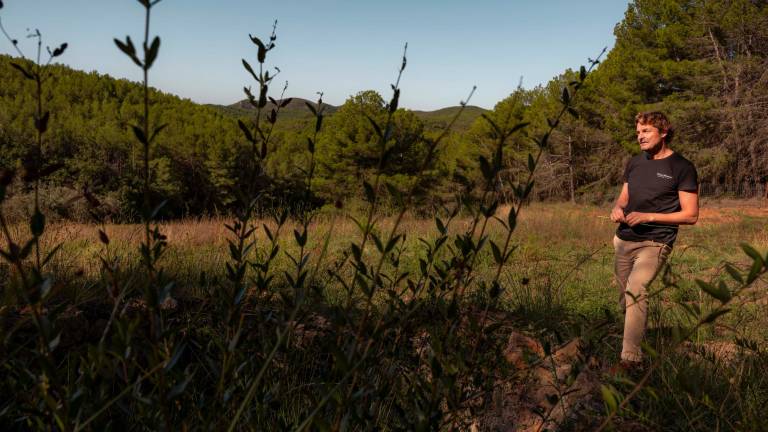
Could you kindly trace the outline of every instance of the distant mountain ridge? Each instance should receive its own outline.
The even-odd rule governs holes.
[[[441,129],[447,126],[462,106],[452,106],[431,111],[411,110],[425,125],[427,129]],[[297,97],[293,97],[288,105],[280,109],[280,115],[283,120],[308,120],[313,116],[305,104],[309,103],[316,108],[317,102]],[[477,118],[489,110],[468,104],[454,125],[453,130],[458,131],[466,131]],[[236,116],[248,116],[253,114],[254,108],[246,98],[230,105],[210,105],[229,115]],[[324,103],[326,115],[331,115],[338,110],[339,106],[332,105]],[[266,108],[270,109],[274,106],[269,103]]]

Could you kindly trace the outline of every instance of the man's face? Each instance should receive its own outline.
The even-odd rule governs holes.
[[[645,124],[639,123],[636,125],[637,135],[637,139],[641,149],[643,151],[654,153],[661,149],[663,139],[666,135],[666,132],[663,132],[651,124]]]

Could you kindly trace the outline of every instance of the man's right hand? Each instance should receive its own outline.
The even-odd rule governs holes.
[[[626,222],[624,212],[622,208],[618,206],[614,206],[614,207],[611,212],[610,217],[611,221],[612,221],[616,223],[624,223]]]

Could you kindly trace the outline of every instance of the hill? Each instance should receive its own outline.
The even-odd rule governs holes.
[[[413,111],[419,119],[423,121],[426,127],[430,129],[444,129],[449,123],[461,108],[460,106],[453,106],[431,111]],[[466,106],[463,112],[457,120],[453,127],[453,131],[467,131],[471,126],[486,110],[480,107],[474,106]]]
[[[312,118],[312,114],[306,107],[307,102],[316,107],[316,102],[294,96],[288,105],[280,110],[280,128],[294,129],[294,121],[303,124]],[[411,110],[424,124],[426,130],[443,130],[462,107],[454,106],[431,111]],[[474,106],[467,106],[452,128],[454,132],[465,132],[481,114],[488,111],[480,107]],[[226,115],[236,117],[247,117],[252,115],[254,109],[246,99],[230,105],[210,105]],[[339,107],[333,105],[325,104],[325,114],[329,116],[338,111]]]
[[[310,120],[313,116],[305,104],[308,104],[317,107],[317,102],[297,97],[293,97],[288,105],[280,109],[280,122],[283,123],[302,120]],[[255,109],[245,98],[233,104],[225,106],[221,105],[212,105],[228,115],[238,117],[247,117],[252,115]],[[332,114],[338,110],[339,107],[323,103],[326,115]],[[267,108],[270,109],[274,106],[268,103]],[[282,103],[282,100],[277,101]]]

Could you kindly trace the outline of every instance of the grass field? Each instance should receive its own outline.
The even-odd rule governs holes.
[[[607,208],[566,204],[537,204],[524,209],[515,238],[517,248],[511,264],[504,269],[501,278],[504,288],[502,305],[508,309],[544,304],[593,319],[601,316],[604,310],[615,310],[617,290],[613,277],[612,236],[616,226],[607,219]],[[768,249],[768,207],[758,201],[749,203],[725,202],[704,203],[697,225],[682,227],[669,262],[679,280],[678,287],[665,289],[659,296],[660,307],[675,301],[703,301],[706,297],[694,283],[695,279],[717,279],[723,272],[723,263],[730,262],[743,265],[749,260],[739,246],[746,242],[761,250]],[[54,273],[68,281],[69,289],[77,302],[96,300],[104,295],[98,290],[100,270],[98,257],[103,253],[103,246],[97,241],[100,228],[110,236],[110,252],[128,267],[137,265],[142,225],[91,225],[64,222],[51,226],[45,239],[49,247],[61,243],[61,251],[53,261]],[[229,234],[223,225],[230,221],[222,219],[200,219],[161,223],[161,231],[168,237],[169,249],[161,265],[178,285],[174,295],[178,297],[196,297],[222,280],[228,255],[226,243]],[[310,226],[311,236],[307,247],[311,256],[318,257],[329,226],[334,225],[325,265],[329,266],[343,259],[342,252],[354,241],[359,240],[359,231],[347,216],[340,215],[322,215]],[[755,289],[746,294],[735,316],[739,316],[738,331],[767,342],[768,336],[768,294],[765,290]],[[418,238],[432,240],[437,234],[434,220],[407,217],[401,224],[401,231],[408,235],[402,255],[401,268],[415,275],[423,250]],[[276,271],[286,270],[291,264],[284,253],[295,253],[297,248],[291,234],[295,227],[290,222],[283,229],[282,253],[276,258]],[[495,269],[490,250],[480,256],[477,279],[491,278]],[[265,254],[268,240],[263,229],[256,230],[259,247],[255,255]],[[453,221],[452,233],[467,229],[470,218]],[[384,216],[379,222],[379,231],[387,232],[393,221]],[[487,231],[492,239],[502,235],[492,221]],[[275,222],[267,219],[255,223],[275,230]],[[325,292],[331,301],[337,293],[331,286]],[[374,248],[370,244],[365,253],[374,256]]]
[[[591,393],[576,393],[589,402],[560,420],[563,431],[595,427],[612,406],[599,404],[600,388],[609,388],[619,400],[632,389],[633,381],[616,381],[605,375],[618,356],[622,326],[612,274],[613,259],[612,238],[615,227],[607,218],[608,208],[581,205],[535,203],[523,208],[513,239],[516,249],[499,277],[503,291],[490,311],[478,312],[479,321],[452,321],[450,309],[430,309],[429,302],[417,309],[407,309],[415,301],[406,294],[393,304],[385,291],[373,296],[375,307],[362,301],[351,309],[343,307],[348,298],[339,280],[354,276],[350,266],[343,266],[351,243],[360,242],[359,230],[347,215],[321,213],[313,220],[304,252],[309,255],[308,268],[317,269],[313,285],[320,288],[293,325],[273,299],[263,302],[255,287],[249,287],[242,320],[232,328],[222,324],[215,297],[227,286],[225,267],[230,260],[225,219],[182,220],[159,225],[170,244],[159,265],[174,284],[173,297],[180,300],[179,310],[168,315],[169,323],[182,326],[179,335],[167,340],[184,341],[200,359],[182,357],[185,368],[178,382],[198,377],[178,404],[178,414],[166,414],[168,424],[187,425],[192,420],[220,428],[232,409],[225,401],[205,414],[193,414],[201,395],[216,388],[214,377],[225,376],[247,383],[265,355],[263,338],[273,326],[294,325],[295,340],[280,350],[264,380],[272,383],[249,414],[249,429],[283,429],[296,424],[333,382],[343,382],[337,354],[330,346],[354,346],[367,331],[378,357],[367,359],[359,376],[370,393],[349,391],[323,418],[338,425],[351,407],[366,406],[380,388],[383,377],[411,377],[395,394],[380,401],[371,424],[390,425],[396,406],[403,410],[398,424],[413,424],[407,419],[423,407],[406,395],[419,385],[434,386],[433,375],[468,357],[472,366],[464,379],[493,376],[493,397],[477,404],[479,415],[466,400],[452,409],[450,385],[444,394],[432,389],[439,401],[430,409],[453,413],[442,429],[494,424],[506,408],[521,417],[523,402],[508,403],[519,390],[499,390],[503,388],[531,388],[519,371],[507,375],[502,360],[514,335],[522,331],[548,348],[579,338],[589,346],[579,361],[596,371]],[[664,355],[633,404],[619,409],[613,424],[620,430],[712,430],[759,430],[759,407],[768,400],[768,384],[763,377],[768,339],[768,285],[761,279],[730,303],[731,311],[711,325],[699,327],[683,345],[671,345],[669,330],[690,322],[680,305],[696,305],[702,318],[717,303],[696,284],[695,279],[716,282],[726,277],[725,262],[744,269],[751,261],[739,246],[746,242],[764,254],[768,247],[768,206],[761,202],[704,202],[698,225],[682,227],[665,276],[653,283],[648,345]],[[142,225],[93,225],[64,222],[50,225],[43,239],[43,250],[62,244],[47,270],[56,276],[56,295],[50,302],[87,311],[96,317],[86,324],[101,333],[113,304],[123,308],[110,343],[119,345],[123,333],[142,322],[129,311],[141,291],[136,287],[122,300],[110,299],[102,258],[107,257],[118,263],[124,288],[142,286],[138,250],[142,235]],[[438,238],[435,220],[406,216],[399,228],[407,237],[396,253],[399,263],[385,262],[383,274],[404,274],[401,284],[418,277],[424,242]],[[293,233],[298,224],[290,221],[282,226],[281,249],[271,267],[273,292],[283,293],[283,274],[295,272],[295,264],[287,257],[301,254]],[[486,247],[478,258],[465,313],[473,314],[489,302],[482,281],[491,282],[495,273],[494,256]],[[257,220],[256,245],[250,259],[262,262],[270,247],[264,226],[274,233],[278,229],[273,220]],[[378,325],[370,329],[374,317],[381,321],[397,310],[414,316],[397,324],[388,336],[377,336]],[[207,340],[233,341],[233,329],[249,329],[245,340],[233,342],[243,353],[221,354]],[[72,356],[96,342],[66,336],[68,354],[59,360],[68,365]],[[497,322],[497,336],[473,343],[472,330]],[[471,218],[458,215],[448,226],[448,234],[466,232]],[[411,352],[419,340],[433,338],[429,344],[440,364],[423,357],[423,347]],[[489,221],[486,233],[497,242],[503,233],[495,219]],[[375,230],[385,235],[393,223],[393,217],[380,217]],[[375,262],[378,253],[370,242],[362,253],[364,261]],[[467,329],[441,333],[440,321]],[[110,237],[108,248],[98,241],[100,228]],[[322,262],[317,263],[329,228],[327,251]],[[444,353],[433,339],[440,335],[447,338]],[[25,236],[26,227],[15,226],[13,236]],[[244,392],[245,383],[220,392]],[[231,369],[237,357],[243,362],[235,374]],[[574,384],[556,374],[565,389]],[[7,329],[10,308],[2,310]],[[123,368],[131,362],[117,355]],[[221,372],[214,368],[222,354]],[[503,218],[508,210],[502,207],[497,215]],[[753,354],[744,356],[746,343]]]
[[[514,240],[518,247],[511,265],[503,271],[505,298],[510,305],[518,305],[541,295],[575,312],[592,315],[607,307],[613,307],[616,288],[612,276],[613,257],[612,238],[616,226],[607,219],[608,209],[591,206],[538,203],[524,209]],[[739,245],[746,242],[761,250],[768,249],[768,206],[760,207],[760,201],[751,204],[727,203],[704,203],[697,225],[682,227],[670,261],[671,267],[680,277],[681,290],[665,293],[665,297],[694,300],[701,297],[692,283],[695,278],[708,279],[720,273],[723,262],[745,263],[747,259]],[[228,256],[226,246],[227,232],[224,219],[200,219],[169,222],[159,226],[168,239],[169,249],[162,265],[180,284],[176,296],[195,296],[203,287],[199,286],[201,272],[210,277],[222,276]],[[44,239],[48,245],[63,243],[59,257],[53,261],[59,274],[78,274],[77,279],[86,291],[89,284],[96,283],[99,269],[97,256],[102,253],[97,231],[102,228],[110,236],[112,252],[127,264],[136,262],[142,230],[141,225],[112,225],[100,226],[65,222],[51,226]],[[311,236],[307,246],[312,256],[318,256],[329,225],[333,228],[326,265],[341,259],[341,252],[360,236],[353,222],[344,215],[321,215],[310,227]],[[431,239],[437,235],[434,220],[405,217],[400,230],[408,235],[403,253],[403,265],[413,273],[422,250],[418,238]],[[490,250],[481,256],[478,278],[489,277],[494,268]],[[296,247],[291,233],[295,227],[289,223],[284,228],[283,252],[293,252]],[[449,229],[455,233],[467,228],[470,218],[458,218]],[[263,229],[257,229],[256,236],[262,247],[257,253],[263,253],[268,242]],[[387,232],[393,222],[384,216],[378,226],[380,232]],[[502,234],[491,221],[488,230],[491,238],[498,238]],[[267,219],[255,223],[275,229],[274,222]],[[277,261],[278,267],[290,264],[281,253]],[[374,254],[371,244],[366,252]]]

